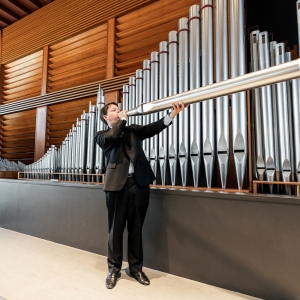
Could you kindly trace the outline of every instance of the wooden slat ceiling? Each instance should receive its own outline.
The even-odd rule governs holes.
[[[0,30],[30,14],[35,11],[51,2],[55,1],[53,0],[1,0],[0,3]]]

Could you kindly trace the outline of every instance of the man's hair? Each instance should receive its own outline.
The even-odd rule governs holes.
[[[119,105],[115,102],[111,102],[106,104],[101,108],[100,113],[100,118],[102,121],[103,122],[107,125],[108,125],[105,119],[104,120],[104,115],[106,115],[108,110],[111,105],[115,105],[117,106]]]

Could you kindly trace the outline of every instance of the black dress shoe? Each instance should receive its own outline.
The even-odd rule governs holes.
[[[117,279],[121,277],[121,273],[119,272],[117,273],[108,273],[106,280],[106,287],[109,289],[111,289],[115,287],[117,282]]]
[[[132,277],[138,281],[140,283],[144,285],[148,285],[150,284],[150,280],[148,278],[145,274],[145,273],[141,271],[142,272],[135,272],[129,271],[129,274],[127,273],[130,277]]]

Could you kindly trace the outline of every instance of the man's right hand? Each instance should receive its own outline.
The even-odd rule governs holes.
[[[122,110],[124,111],[120,111],[118,114],[118,117],[122,120],[126,120],[126,122],[128,117],[127,114],[127,110]]]

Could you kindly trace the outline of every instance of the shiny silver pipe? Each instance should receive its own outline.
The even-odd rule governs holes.
[[[164,98],[168,96],[168,44],[165,40],[159,43],[159,79],[160,77],[159,86],[159,99]],[[167,168],[168,146],[168,130],[164,130],[159,134],[158,155],[160,170],[162,185],[165,185],[166,173]],[[159,111],[159,119],[163,118],[166,114],[166,111]]]
[[[94,164],[94,160],[95,140],[95,119],[96,107],[90,103],[89,113],[88,122],[88,132],[87,149],[87,153],[86,170],[87,174],[93,174]],[[89,175],[88,177],[88,181],[91,181],[91,177]]]
[[[169,96],[177,95],[178,91],[178,42],[177,31],[170,31],[168,35],[168,40],[169,60],[168,67],[169,65],[168,74],[168,90]],[[168,138],[168,158],[170,170],[171,183],[174,187],[176,183],[177,159],[178,159],[178,118],[175,118],[172,125],[169,127]],[[168,106],[165,108],[169,108],[172,106]]]
[[[267,181],[275,181],[275,159],[274,136],[273,118],[272,95],[272,90],[270,85],[268,85],[260,88],[261,96],[261,106],[262,114],[263,130],[264,156],[265,166],[266,168],[265,173]],[[259,38],[259,66],[261,70],[270,67],[270,52],[269,43],[268,32],[265,31],[260,33]],[[273,185],[270,185],[270,192],[273,193]]]
[[[136,104],[137,106],[142,104],[143,98],[143,70],[141,69],[137,69],[136,72]],[[136,124],[141,125],[143,124],[142,120],[142,116],[137,116],[136,119]]]
[[[202,6],[201,12],[202,20],[202,32],[201,36],[202,40],[202,87],[209,85],[213,83],[213,72],[214,68],[213,63],[213,13],[212,0],[205,0],[201,2]],[[214,108],[214,102],[213,98],[209,100],[202,103],[202,122],[203,138],[202,142],[204,162],[205,171],[206,175],[207,187],[211,189],[215,160],[215,131]]]
[[[128,111],[127,116],[144,115],[154,113],[172,107],[172,103],[176,101],[182,102],[185,104],[191,104],[204,101],[208,99],[215,98],[251,89],[257,88],[263,86],[281,82],[300,77],[300,58],[291,62],[278,65],[262,70],[250,73],[206,86],[162,99],[145,103],[140,106]]]
[[[299,183],[300,181],[300,153],[299,148],[300,150],[300,79],[297,79],[297,83],[294,79],[292,82],[293,86],[293,110],[294,132],[295,154],[295,169],[297,180]],[[300,1],[297,1],[297,12],[298,34],[298,44],[299,58],[300,56]]]
[[[272,84],[272,90],[273,110],[273,119],[274,135],[274,139],[275,159],[275,177],[276,181],[280,181],[281,180],[280,163],[280,154],[279,141],[278,126],[278,122],[277,101],[277,89],[276,84]],[[275,49],[277,42],[275,41],[271,42],[270,43],[270,65],[272,66],[276,66],[275,51]]]
[[[247,144],[247,114],[246,91],[232,95],[232,134],[233,150],[236,174],[237,176],[238,189],[241,190],[243,186],[244,177],[247,163],[247,151],[248,153]],[[232,78],[246,74],[245,73],[245,52],[244,29],[244,0],[230,0],[230,29],[231,69],[231,76]]]
[[[185,92],[189,90],[189,53],[188,49],[189,35],[189,25],[188,18],[180,18],[178,25],[178,66],[179,86],[178,84],[179,93]],[[181,176],[182,186],[186,186],[187,173],[189,154],[189,130],[190,126],[189,121],[189,116],[190,108],[186,108],[182,113],[178,115],[179,128],[178,135],[179,148],[178,149],[178,157],[180,165]]]
[[[123,85],[122,96],[123,94],[122,108],[123,110],[127,110],[128,112],[129,108],[128,105],[129,99],[128,101],[129,95],[129,85]]]
[[[103,90],[99,88],[97,96],[97,106],[96,121],[95,119],[96,125],[96,132],[104,130],[107,126],[101,121],[100,117],[100,113],[102,106],[103,108],[103,103],[105,103],[105,99]],[[95,145],[96,149],[95,150],[95,172],[97,175],[105,173],[104,172],[104,153],[102,149],[97,145]],[[100,182],[100,176],[96,176],[96,182]]]
[[[218,97],[216,100],[216,108],[217,150],[217,154],[219,166],[222,189],[226,188],[228,168],[229,158],[229,98],[227,95],[222,97]],[[228,79],[228,37],[227,26],[228,22],[227,18],[228,10],[227,5],[227,1],[217,0],[216,3],[216,10],[215,14],[216,26],[216,83]]]
[[[137,105],[136,102],[136,80],[135,76],[131,76],[130,78],[129,76],[129,109],[131,109]],[[136,124],[136,118],[134,117],[129,120],[130,124]],[[128,124],[129,126],[129,123]]]
[[[288,182],[291,180],[291,169],[290,146],[289,126],[288,113],[288,108],[287,89],[287,85],[286,81],[277,83],[277,109],[279,113],[278,118],[279,131],[280,153],[280,164],[282,179],[283,181]],[[276,64],[279,65],[283,64],[285,61],[285,45],[286,44],[282,43],[277,44],[275,49],[276,57]]]
[[[288,113],[289,128],[290,142],[290,149],[291,167],[291,181],[295,182],[295,168],[294,149],[294,135],[293,116],[293,110],[292,91],[292,81],[288,80],[290,81],[285,82],[287,83],[287,93]],[[285,62],[289,62],[292,60],[291,53],[292,52],[286,52],[285,55]]]
[[[156,50],[151,53],[151,72],[150,97],[151,101],[156,101],[159,97],[159,54]],[[156,177],[157,171],[158,148],[158,137],[156,134],[154,137],[150,138],[150,165],[154,174],[155,174]],[[158,115],[157,113],[155,114],[151,114],[150,117],[150,122],[152,123],[158,121]],[[156,185],[156,180],[152,183]]]
[[[143,105],[150,102],[151,101],[150,97],[151,73],[151,64],[150,60],[144,60],[143,63]],[[144,153],[148,160],[150,160],[150,141],[149,139],[145,139],[143,144],[144,148]],[[150,123],[150,117],[149,115],[145,115],[144,117],[143,115],[143,124],[146,125]]]
[[[201,58],[200,49],[200,5],[192,5],[189,10],[189,33],[190,31],[189,46],[190,67],[189,70],[189,88],[190,90],[201,87],[201,67],[200,62]],[[190,124],[194,124],[190,128],[190,158],[193,176],[194,187],[198,187],[199,183],[200,170],[201,164],[201,154],[202,156],[201,147],[202,143],[201,142],[201,103],[195,103],[190,106]]]
[[[265,169],[264,150],[263,146],[262,127],[262,116],[261,107],[260,90],[257,88],[252,91],[252,103],[254,111],[254,116],[255,140],[254,138],[255,144],[255,161],[256,159],[255,168],[255,178],[259,180],[264,180]],[[250,38],[251,67],[251,72],[255,72],[259,70],[259,65],[258,46],[259,40],[258,42],[260,32],[257,30],[251,33]]]

